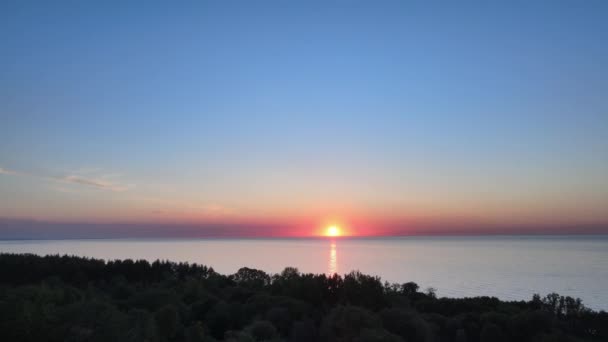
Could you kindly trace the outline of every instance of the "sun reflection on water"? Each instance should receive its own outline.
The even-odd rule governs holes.
[[[335,241],[332,241],[330,247],[330,251],[328,269],[328,273],[329,275],[333,275],[334,273],[338,273],[337,252],[336,244]]]

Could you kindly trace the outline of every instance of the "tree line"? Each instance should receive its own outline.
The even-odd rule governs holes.
[[[421,291],[414,282],[399,284],[384,282],[378,277],[352,272],[343,276],[302,273],[291,267],[272,275],[259,270],[244,267],[231,275],[221,275],[208,266],[165,261],[125,260],[108,261],[72,256],[39,256],[28,254],[0,254],[0,341],[11,341],[295,341],[422,342],[445,341],[461,342],[514,341],[608,341],[608,313],[590,310],[578,299],[553,293],[543,297],[535,294],[530,301],[502,301],[493,297],[457,298],[438,298],[433,290]]]

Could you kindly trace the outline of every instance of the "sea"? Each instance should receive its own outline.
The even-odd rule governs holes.
[[[0,253],[32,253],[40,255],[54,254],[84,256],[109,260],[126,258],[153,261],[158,259],[202,264],[213,267],[219,273],[232,274],[242,267],[256,268],[271,273],[279,273],[286,267],[296,267],[302,272],[310,273],[343,274],[356,270],[366,274],[379,276],[382,280],[393,283],[416,282],[422,289],[433,288],[440,297],[459,297],[492,296],[505,300],[530,300],[535,292],[543,296],[552,292],[581,298],[586,306],[592,309],[608,311],[608,235],[587,235],[583,236],[482,236],[359,238],[315,238],[305,239],[283,238],[221,239],[106,239],[84,240],[0,240]]]

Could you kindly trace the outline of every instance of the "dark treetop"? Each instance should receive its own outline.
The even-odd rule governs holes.
[[[0,254],[0,341],[311,341],[481,341],[608,341],[608,313],[586,309],[579,299],[550,294],[543,298],[535,294],[531,301],[507,302],[489,297],[465,298],[437,298],[432,288],[421,293],[415,283],[396,284],[382,283],[379,278],[354,272],[345,275],[303,274],[294,268],[287,268],[279,274],[270,275],[259,270],[243,268],[233,275],[221,275],[208,267],[194,264],[159,261],[154,262],[125,260],[106,261],[68,256],[47,256]]]

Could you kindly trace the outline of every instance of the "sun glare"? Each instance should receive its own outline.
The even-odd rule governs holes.
[[[333,225],[326,228],[326,236],[335,237],[340,236],[341,234],[340,228],[337,226]]]

